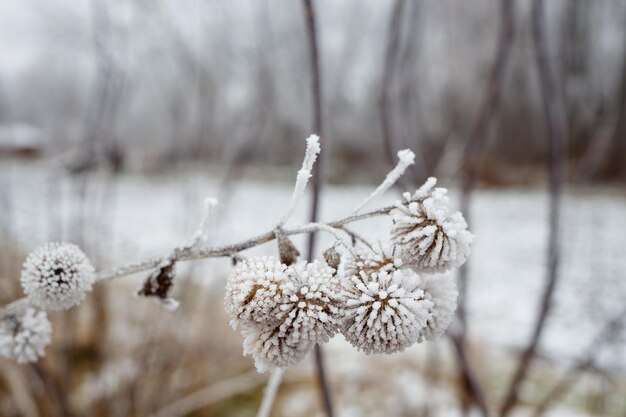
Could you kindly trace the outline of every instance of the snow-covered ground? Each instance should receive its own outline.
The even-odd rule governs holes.
[[[220,191],[216,180],[210,175],[167,175],[158,176],[122,176],[114,185],[95,174],[87,183],[86,226],[89,233],[87,249],[100,255],[102,266],[163,254],[176,245],[184,242],[198,224],[203,199],[208,196],[220,196],[222,205],[213,225],[210,244],[231,243],[270,230],[285,208],[291,193],[292,184],[247,180],[233,184]],[[479,191],[474,200],[471,230],[477,235],[470,264],[469,317],[473,341],[488,349],[519,348],[528,339],[546,272],[545,246],[547,233],[548,197],[544,189],[500,189]],[[563,202],[562,257],[556,307],[542,344],[542,353],[566,361],[578,357],[587,347],[605,320],[624,308],[626,281],[622,278],[626,270],[626,195],[621,191],[606,188],[589,191],[567,190]],[[10,229],[26,251],[52,238],[73,239],[68,232],[78,213],[76,179],[60,178],[39,165],[1,166],[4,187],[3,216],[10,216]],[[321,218],[328,220],[345,216],[372,191],[366,186],[326,186],[322,198]],[[221,284],[229,267],[226,261],[203,261],[196,274],[202,282]],[[387,238],[389,219],[375,218],[354,225],[354,229],[366,236]],[[626,367],[626,350],[617,348],[603,353],[603,361],[614,366]],[[308,205],[305,199],[297,208],[289,224],[303,224],[308,214]],[[248,251],[259,254],[271,254],[275,249],[273,243]],[[372,207],[391,203],[397,196],[391,193],[372,203]],[[341,350],[345,345],[339,337],[330,346]],[[322,237],[320,248],[331,241],[327,237]],[[304,237],[296,237],[296,244],[303,245]],[[55,230],[64,230],[60,237]]]

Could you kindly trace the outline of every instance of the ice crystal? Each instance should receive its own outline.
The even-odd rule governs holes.
[[[344,278],[342,282],[342,295],[344,299],[342,332],[347,341],[358,349],[367,353],[392,353],[401,351],[421,340],[421,334],[431,316],[432,301],[426,298],[424,291],[420,289],[421,279],[413,270],[402,267],[402,261],[386,251],[377,252],[361,252],[354,256],[345,267]]]
[[[433,188],[436,183],[435,178],[430,178],[413,196],[409,193],[404,194],[404,202],[397,202],[395,207],[390,213],[394,223],[392,230],[392,238],[404,262],[411,265],[417,272],[443,272],[463,264],[469,255],[473,236],[467,229],[467,223],[460,212],[449,214],[449,199],[445,188]]]
[[[455,283],[452,277],[448,275],[443,276],[433,275],[424,277],[421,287],[425,294],[425,298],[431,301],[433,305],[431,308],[431,317],[428,319],[427,324],[423,331],[423,335],[424,339],[431,341],[436,339],[444,333],[452,321],[457,305],[458,291]]]
[[[64,310],[81,303],[85,296],[85,292],[90,291],[95,280],[94,269],[87,257],[77,245],[66,243],[49,243],[32,252],[27,258],[23,266],[21,277],[22,286],[31,303],[43,309],[56,310]]]
[[[4,319],[0,325],[0,355],[10,359],[14,359],[19,363],[25,363],[34,362],[45,355],[45,349],[51,340],[51,336],[52,328],[45,311],[39,311],[33,308],[27,308],[21,316],[9,316]]]

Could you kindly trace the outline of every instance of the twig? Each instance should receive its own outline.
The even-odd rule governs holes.
[[[543,415],[556,400],[564,395],[575,383],[582,372],[589,368],[593,367],[597,353],[602,345],[603,345],[609,340],[611,335],[615,330],[624,325],[626,318],[626,309],[622,309],[619,313],[610,320],[606,322],[603,328],[587,347],[582,357],[567,370],[562,377],[548,393],[537,407],[534,413],[534,417],[539,417]]]
[[[272,407],[279,387],[282,381],[284,371],[281,367],[273,371],[265,389],[264,394],[261,405],[256,417],[269,417],[270,412]]]
[[[500,0],[500,25],[498,43],[496,54],[490,73],[484,97],[474,125],[463,154],[462,167],[460,209],[467,221],[471,222],[471,196],[476,180],[479,163],[483,152],[500,103],[501,92],[514,34],[514,0]],[[466,326],[467,282],[468,263],[466,262],[459,270],[458,286],[459,290],[459,302],[457,313],[462,324]]]
[[[465,387],[478,407],[482,416],[487,417],[489,416],[487,405],[484,393],[470,366],[469,360],[466,355],[466,351],[464,341],[457,335],[448,332],[448,335],[455,349],[457,361],[461,372],[461,376]]]
[[[405,3],[404,0],[395,0],[391,14],[389,23],[382,78],[381,89],[379,96],[379,103],[380,119],[383,137],[385,154],[389,164],[392,168],[395,164],[394,155],[395,143],[391,120],[391,113],[389,103],[389,97],[396,65],[399,46],[399,41],[401,29],[401,20]],[[400,178],[399,183],[402,188],[407,188],[404,180]]]
[[[320,144],[325,143],[325,136],[323,132],[322,96],[320,63],[318,45],[316,18],[316,10],[312,0],[302,0],[303,9],[306,23],[308,46],[310,57],[311,79],[311,86],[313,105],[313,129],[320,137]],[[320,388],[322,393],[323,403],[327,417],[333,417],[333,412],[332,401],[327,381],[325,377],[323,355],[320,345],[315,345],[315,363],[317,371]],[[312,222],[316,222],[318,218],[319,204],[323,163],[323,159],[320,156],[317,167],[314,171],[312,193],[310,220]],[[312,259],[315,249],[315,233],[309,234],[307,255],[308,259]]]
[[[477,175],[478,166],[485,147],[499,107],[502,87],[507,66],[510,59],[510,52],[514,35],[514,0],[500,0],[500,25],[497,49],[486,87],[486,91],[475,122],[463,154],[462,165],[460,208],[468,222],[471,222],[471,198]],[[468,292],[468,261],[460,267],[458,275],[459,298],[457,314],[461,325],[458,340],[454,339],[460,365],[464,363],[465,349],[465,341],[468,331],[466,311]],[[466,374],[469,366],[461,366],[460,370],[465,384],[465,388],[486,416],[487,411],[485,406],[481,404],[475,394],[482,394],[476,381],[472,382],[471,375]]]
[[[240,252],[274,240],[276,238],[274,230],[272,230],[252,238],[237,243],[221,246],[201,248],[192,247],[182,248],[161,258],[155,258],[129,263],[99,272],[96,277],[97,282],[112,280],[137,273],[151,270],[159,265],[163,260],[168,259],[177,262],[222,257],[231,257],[236,255]],[[297,227],[283,230],[285,235],[308,234],[314,231],[326,231],[330,228],[341,229],[344,225],[369,218],[388,214],[395,206],[388,206],[368,212],[349,216],[341,219],[325,223],[311,223]],[[0,320],[9,315],[20,315],[29,305],[27,298],[21,298],[0,309]]]
[[[537,68],[540,78],[544,110],[546,120],[550,161],[550,201],[548,250],[548,270],[538,315],[530,341],[521,356],[502,406],[500,413],[500,417],[506,417],[517,404],[521,385],[525,379],[545,326],[547,318],[551,310],[553,297],[558,279],[559,252],[560,212],[560,202],[562,182],[562,175],[566,129],[564,112],[557,91],[556,85],[548,59],[547,42],[545,36],[544,7],[543,0],[534,0],[532,9],[533,25],[533,32],[535,47]]]

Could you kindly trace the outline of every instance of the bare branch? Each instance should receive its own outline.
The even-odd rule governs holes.
[[[477,175],[478,166],[492,128],[499,105],[507,65],[510,60],[510,52],[514,36],[514,0],[500,0],[500,25],[497,49],[486,87],[485,93],[472,130],[463,154],[460,205],[468,224],[471,220],[471,198]],[[479,407],[484,416],[488,416],[488,411],[484,403],[484,396],[479,384],[470,373],[470,369],[465,359],[465,340],[468,332],[466,314],[466,309],[468,293],[468,266],[467,262],[460,267],[458,277],[459,299],[457,315],[461,324],[458,339],[453,338],[463,379],[465,388]]]
[[[389,103],[389,97],[396,65],[399,48],[399,41],[401,29],[401,20],[405,3],[404,0],[395,0],[391,14],[388,28],[387,43],[385,54],[381,88],[379,99],[379,104],[380,118],[386,157],[390,166],[394,167],[395,163],[394,155],[396,150],[394,135],[392,130],[391,113]],[[398,183],[404,188],[406,188],[402,178]]]
[[[471,395],[479,409],[483,417],[488,417],[489,414],[484,393],[470,365],[469,359],[467,357],[464,342],[459,336],[448,332],[448,335],[454,346],[457,360],[461,373],[464,385]]]
[[[232,257],[243,251],[271,241],[276,239],[275,229],[241,242],[227,245],[201,248],[190,246],[179,248],[160,258],[154,258],[130,263],[99,272],[96,277],[97,283],[155,269],[162,261],[168,259],[175,262],[221,257]],[[388,206],[368,212],[353,215],[337,220],[325,223],[311,223],[298,227],[283,230],[285,235],[308,234],[317,231],[326,231],[330,228],[340,230],[344,225],[369,218],[388,214],[395,206]],[[0,310],[0,319],[10,315],[16,315],[22,313],[29,305],[27,298],[22,298],[7,305]]]
[[[601,347],[609,341],[612,333],[624,325],[626,318],[626,309],[622,309],[616,316],[606,322],[603,328],[587,347],[584,354],[565,372],[563,376],[544,398],[534,412],[534,417],[539,417],[545,414],[545,413],[553,403],[565,394],[576,382],[583,371],[593,367],[597,354]]]
[[[520,388],[527,375],[531,363],[545,327],[546,320],[551,310],[553,297],[558,280],[560,221],[560,205],[564,157],[564,146],[566,134],[566,127],[564,111],[548,59],[547,41],[545,35],[544,8],[543,0],[534,0],[532,9],[533,29],[537,68],[540,79],[544,111],[546,120],[549,152],[550,182],[550,205],[548,246],[547,250],[548,268],[537,319],[529,342],[521,356],[500,412],[500,417],[507,417],[518,401]]]
[[[313,106],[313,128],[320,138],[320,146],[325,142],[325,136],[323,132],[322,94],[321,83],[321,77],[316,18],[316,11],[313,0],[302,0],[303,9],[306,23],[308,46],[310,57],[311,83]],[[324,368],[323,355],[320,345],[315,345],[315,362],[325,411],[328,417],[333,417],[333,410],[332,401]],[[317,167],[314,171],[313,178],[312,196],[310,218],[310,222],[316,222],[318,218],[319,205],[323,164],[323,160],[320,156]],[[315,251],[315,233],[310,233],[308,243],[308,259],[312,259]]]
[[[484,97],[473,128],[464,151],[462,162],[460,209],[469,224],[471,220],[471,197],[476,180],[478,167],[499,107],[502,87],[506,68],[510,58],[510,52],[513,41],[514,31],[514,0],[500,0],[500,33],[495,58],[490,73]],[[457,312],[461,322],[465,327],[466,323],[465,306],[467,302],[467,272],[468,264],[466,263],[459,270],[459,304]]]

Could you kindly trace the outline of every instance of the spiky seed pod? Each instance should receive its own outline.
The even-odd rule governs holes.
[[[410,265],[417,272],[443,272],[463,264],[469,255],[473,236],[467,229],[467,223],[460,212],[449,214],[449,199],[445,188],[433,188],[436,182],[435,178],[430,178],[414,195],[404,194],[404,202],[397,202],[395,207],[390,213],[394,223],[391,234],[392,239],[405,263]]]
[[[243,329],[254,325],[277,324],[280,320],[276,315],[280,313],[279,306],[283,299],[281,286],[287,278],[286,272],[287,266],[271,257],[255,257],[253,258],[239,261],[230,276],[226,286],[225,302],[226,310],[230,317],[232,329]]]
[[[0,324],[0,355],[15,360],[19,363],[24,363],[35,362],[41,357],[45,356],[45,348],[50,344],[52,328],[45,311],[38,311],[33,308],[29,308],[20,316],[7,316]]]
[[[402,260],[382,251],[377,253],[361,252],[355,255],[345,267],[345,277],[342,281],[342,294],[345,300],[343,310],[344,322],[342,328],[342,333],[348,342],[358,349],[367,353],[393,353],[402,351],[420,340],[420,336],[431,315],[430,310],[433,304],[419,287],[421,283],[420,277],[410,269],[402,268]]]
[[[243,350],[244,355],[253,357],[256,369],[260,374],[278,368],[283,368],[295,365],[305,358],[313,349],[313,345],[302,343],[292,343],[292,340],[284,334],[280,326],[273,326],[261,326],[257,328],[250,327],[241,331],[244,337]]]
[[[339,283],[334,270],[321,262],[316,261],[312,263],[298,262],[285,270],[286,278],[279,286],[277,294],[280,294],[280,300],[273,316],[278,322],[271,320],[242,328],[245,337],[244,354],[253,356],[259,373],[273,368],[289,366],[298,362],[311,351],[316,343],[324,343],[337,333],[341,318],[339,294]]]
[[[424,339],[431,341],[436,339],[443,335],[453,319],[457,306],[458,291],[453,278],[449,275],[440,276],[434,275],[424,277],[421,287],[426,298],[432,302],[431,315],[427,322],[427,326],[423,330],[422,335]]]
[[[21,284],[30,302],[43,309],[56,310],[65,310],[81,303],[85,297],[85,292],[90,291],[95,280],[94,268],[87,257],[78,246],[68,243],[55,243],[46,244],[32,252],[27,258],[23,266],[21,277]]]
[[[283,320],[281,326],[285,326],[287,332],[292,331],[292,338],[298,338],[303,343],[308,341],[312,343],[324,343],[337,333],[341,318],[341,313],[340,309],[341,303],[339,291],[340,285],[334,269],[317,260],[311,263],[299,262],[287,269],[288,279],[281,287],[284,299],[280,307],[281,312],[280,316]]]

